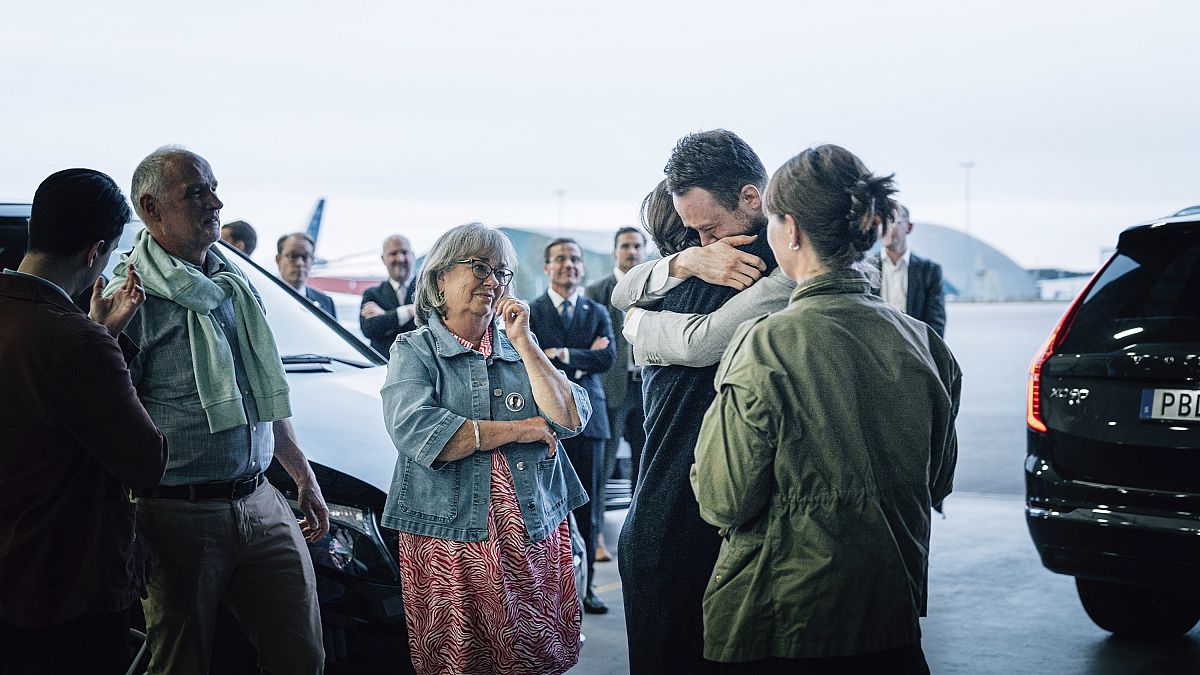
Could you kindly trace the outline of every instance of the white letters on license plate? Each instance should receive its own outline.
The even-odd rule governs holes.
[[[1200,390],[1178,389],[1155,389],[1147,388],[1142,391],[1141,403],[1139,411],[1139,418],[1145,420],[1159,420],[1200,421]]]

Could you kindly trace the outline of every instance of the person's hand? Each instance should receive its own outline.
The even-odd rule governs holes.
[[[298,486],[297,502],[304,517],[299,523],[302,534],[309,543],[315,542],[327,534],[329,530],[329,514],[327,506],[315,477],[310,474],[310,478]]]
[[[517,441],[521,443],[528,443],[545,442],[548,448],[547,458],[553,457],[557,450],[557,435],[544,418],[539,416],[517,421],[519,431]]]
[[[603,349],[607,348],[609,344],[609,340],[607,336],[598,336],[593,342],[590,346],[590,349],[593,350]]]
[[[739,291],[747,288],[761,278],[766,269],[766,265],[763,260],[756,256],[739,250],[735,247],[752,243],[757,239],[757,235],[734,235],[714,242],[706,246],[692,247],[684,250],[672,261],[671,276],[684,279],[695,276],[708,283],[731,287]]]
[[[560,353],[560,348],[551,347],[549,348],[545,348],[542,350],[545,355],[548,359],[552,361],[558,357]]]
[[[106,327],[112,336],[116,337],[123,331],[145,300],[145,292],[141,284],[141,279],[132,262],[128,266],[126,279],[120,288],[109,297],[103,297],[104,281],[102,277],[98,277],[93,285],[89,315],[92,320]]]
[[[367,301],[362,306],[360,312],[361,317],[368,318],[385,315],[386,311],[381,308],[378,304],[373,301]]]
[[[496,302],[495,309],[497,316],[504,322],[506,332],[510,340],[516,345],[517,341],[522,341],[530,339],[529,314],[529,306],[525,303],[511,295],[505,295]]]

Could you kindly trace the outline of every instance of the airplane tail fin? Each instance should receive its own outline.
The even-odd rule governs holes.
[[[311,237],[314,242],[314,250],[315,248],[315,243],[318,239],[325,202],[325,198],[320,198],[316,206],[307,229],[307,234]]]

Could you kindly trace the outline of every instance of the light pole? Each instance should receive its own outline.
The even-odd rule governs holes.
[[[970,228],[970,216],[971,212],[970,207],[971,193],[970,188],[971,184],[970,177],[970,172],[975,166],[975,162],[971,161],[964,161],[959,164],[964,172],[964,189],[965,199],[964,230],[969,236]]]
[[[975,273],[975,266],[971,258],[970,233],[971,197],[971,170],[976,166],[974,161],[962,161],[960,167],[964,173],[964,227],[963,254],[966,271],[966,286],[963,290],[964,299],[975,300],[972,289]]]
[[[561,231],[564,228],[565,196],[567,190],[560,188],[553,191],[557,199],[558,219],[558,227]]]

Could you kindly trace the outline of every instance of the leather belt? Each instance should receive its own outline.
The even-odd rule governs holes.
[[[236,481],[190,485],[168,486],[158,486],[151,488],[133,490],[134,496],[140,498],[171,499],[179,499],[191,501],[202,500],[234,500],[243,498],[253,493],[266,479],[262,472],[254,476]]]

